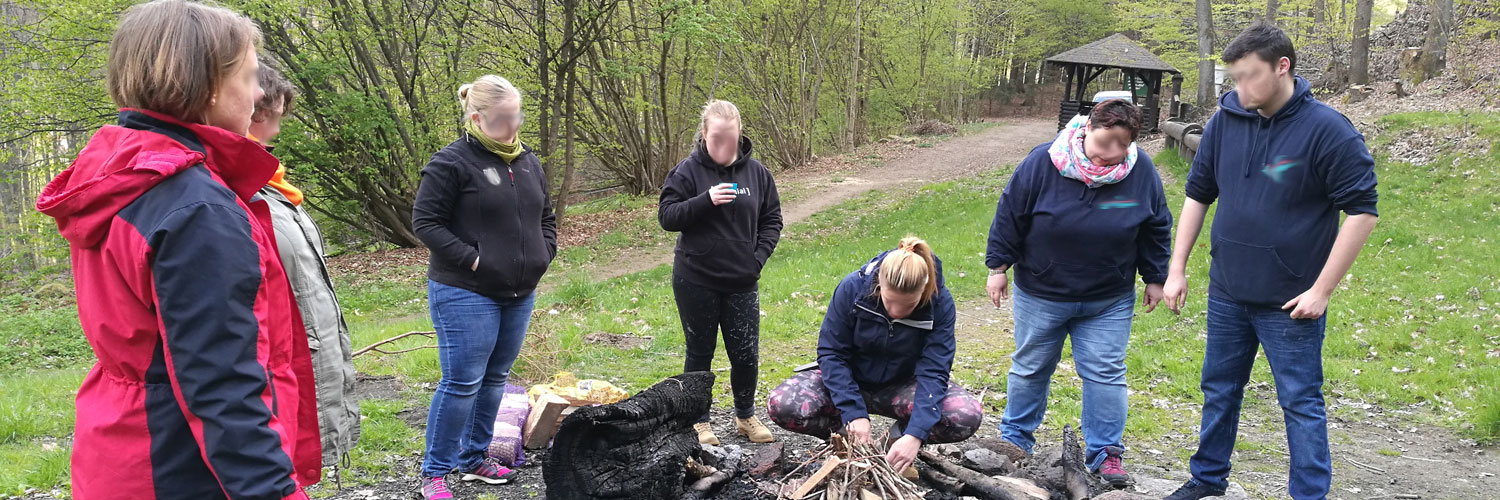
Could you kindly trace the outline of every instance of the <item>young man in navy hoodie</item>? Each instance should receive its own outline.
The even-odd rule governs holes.
[[[1331,477],[1321,359],[1328,300],[1377,223],[1376,182],[1372,159],[1361,136],[1343,115],[1313,98],[1307,81],[1294,75],[1296,56],[1291,40],[1272,24],[1256,23],[1233,40],[1222,53],[1236,88],[1220,98],[1219,110],[1208,123],[1187,179],[1185,200],[1164,291],[1168,308],[1178,312],[1186,299],[1186,264],[1210,204],[1219,202],[1212,229],[1206,343],[1201,382],[1204,398],[1199,448],[1190,460],[1191,479],[1167,500],[1194,500],[1225,493],[1244,392],[1258,348],[1264,348],[1284,415],[1290,459],[1288,495],[1297,500],[1324,498],[1330,489]],[[1339,211],[1348,215],[1341,226]]]

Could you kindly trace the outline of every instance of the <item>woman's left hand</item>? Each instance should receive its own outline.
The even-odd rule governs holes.
[[[905,435],[900,438],[892,445],[885,458],[887,462],[895,472],[900,473],[913,464],[918,454],[922,441],[910,435]]]
[[[1153,312],[1157,305],[1163,302],[1165,298],[1164,288],[1163,284],[1147,284],[1145,288],[1145,293],[1143,299],[1143,304],[1147,308],[1146,313]]]

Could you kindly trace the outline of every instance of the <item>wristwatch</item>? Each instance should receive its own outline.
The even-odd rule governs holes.
[[[996,275],[1003,274],[1007,271],[1010,266],[1008,265],[1003,265],[1002,267],[994,268],[989,270],[989,275],[992,276]]]

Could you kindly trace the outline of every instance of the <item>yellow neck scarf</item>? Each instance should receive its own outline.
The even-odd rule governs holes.
[[[523,150],[522,145],[518,134],[515,142],[509,143],[504,143],[495,140],[484,134],[475,121],[466,119],[465,130],[486,149],[494,153],[499,156],[508,163],[512,162],[522,154]]]

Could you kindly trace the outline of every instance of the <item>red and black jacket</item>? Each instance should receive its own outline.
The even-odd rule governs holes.
[[[38,198],[37,209],[54,218],[69,245],[81,326],[97,359],[78,392],[72,466],[72,490],[76,499],[303,499],[302,488],[319,480],[320,451],[310,357],[305,334],[278,256],[266,202],[254,196],[275,171],[277,161],[254,141],[215,127],[185,123],[155,113],[127,109],[120,112],[117,126],[104,126],[93,136],[72,165],[51,181]]]

